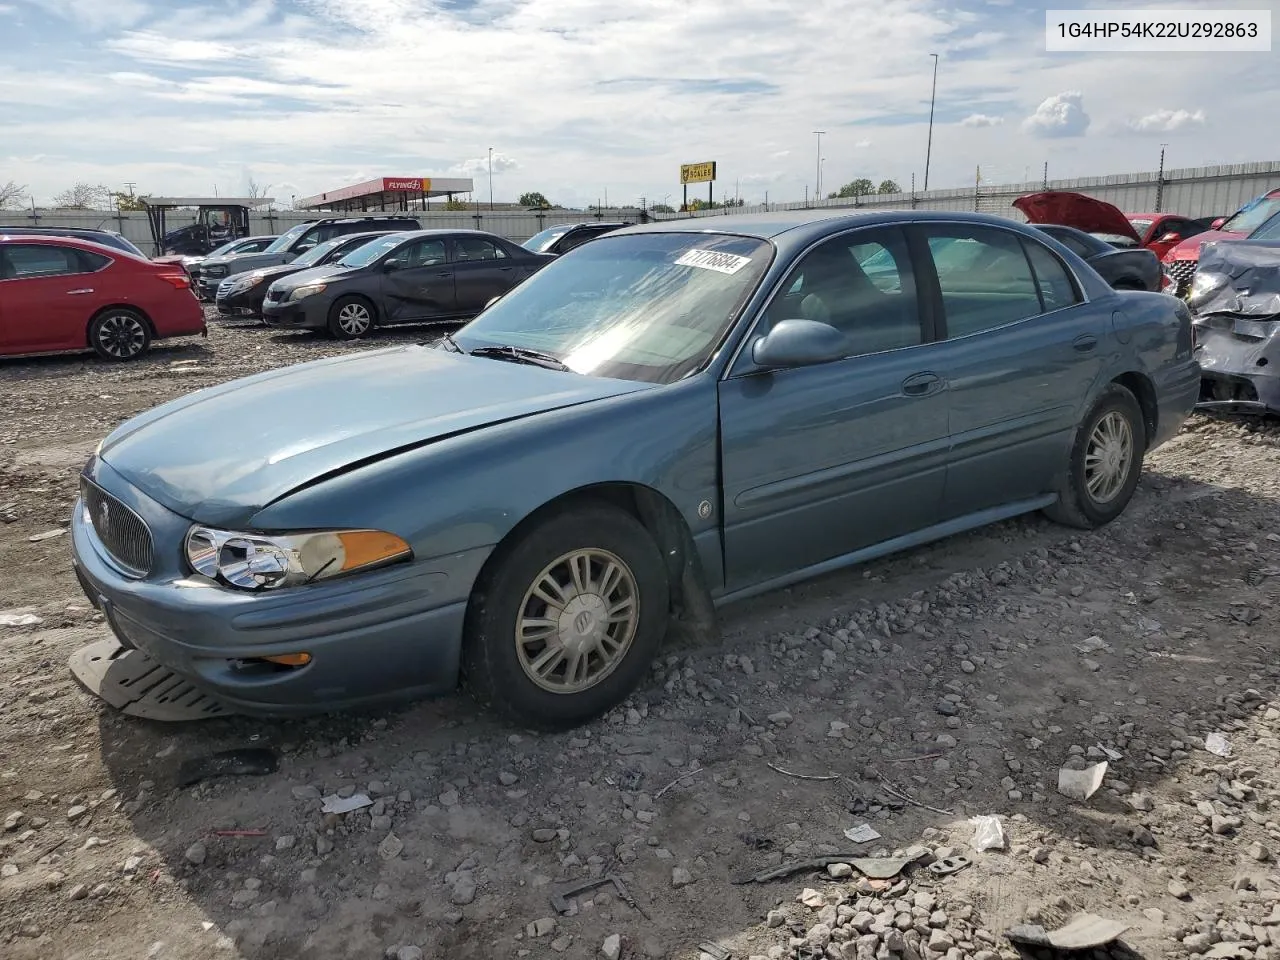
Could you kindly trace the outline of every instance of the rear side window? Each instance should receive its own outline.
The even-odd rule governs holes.
[[[82,272],[96,272],[106,267],[111,261],[108,257],[96,253],[85,251],[76,251],[81,262],[82,266]]]
[[[1056,256],[1044,246],[1024,238],[1023,243],[1034,272],[1035,279],[1045,313],[1073,305],[1079,301],[1074,284],[1066,268]]]
[[[14,244],[0,247],[0,280],[19,279],[33,279],[83,273],[101,267],[90,267],[87,258],[92,257],[102,261],[102,266],[109,262],[108,258],[93,254],[85,254],[85,260],[81,260],[81,252],[71,248],[44,244]]]
[[[463,237],[455,239],[454,244],[455,254],[457,262],[484,261],[493,261],[507,258],[506,252],[490,241],[478,238]]]
[[[962,337],[1014,323],[1042,313],[1042,306],[1030,265],[1017,235],[987,227],[940,224],[922,226],[937,275],[949,338]]]

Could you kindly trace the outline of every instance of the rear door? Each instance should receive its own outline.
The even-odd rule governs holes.
[[[478,313],[490,299],[502,295],[523,278],[524,272],[499,244],[482,237],[457,236],[450,239],[455,269],[458,313],[468,315]]]
[[[447,262],[447,250],[444,238],[422,238],[406,244],[382,262],[381,284],[384,316],[388,322],[395,323],[457,315],[457,305],[453,266]]]
[[[1045,245],[1002,228],[979,224],[925,222],[910,227],[939,316],[943,340],[942,368],[950,386],[949,429],[952,444],[943,500],[944,520],[1035,498],[1051,491],[1056,473],[1062,469],[1084,402],[1101,370],[1109,345],[1106,334],[1110,315],[1085,302],[1062,260]]]
[[[905,236],[897,227],[860,229],[822,242],[803,256],[779,286],[747,344],[783,319],[802,318],[828,323],[847,335],[848,356],[834,362],[782,370],[758,370],[741,359],[720,386],[724,542],[727,588],[731,591],[759,584],[937,523],[947,460],[947,384],[938,371],[938,345],[930,342],[932,321],[919,310],[920,297]]]
[[[104,269],[111,261],[106,257],[55,244],[14,244],[0,245],[0,341],[5,351],[18,353],[78,349],[86,347],[88,323],[102,297],[94,271]]]

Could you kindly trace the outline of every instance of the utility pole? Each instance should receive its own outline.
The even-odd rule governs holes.
[[[932,131],[936,98],[936,84],[939,54],[931,52],[930,56],[934,58],[932,88],[929,120],[925,170],[923,190],[927,193],[931,156]]]
[[[818,183],[819,189],[817,200],[821,200],[822,196],[821,189],[822,179],[822,175],[824,171],[825,157],[821,157],[819,161],[819,179]]]
[[[1161,143],[1161,147],[1155,204],[1155,212],[1162,212],[1162,204],[1164,183],[1163,170],[1164,172],[1165,153],[1168,143]]]
[[[488,149],[488,168],[489,190],[489,207],[491,211],[494,209],[493,179],[493,164],[492,162],[493,148],[491,145]]]
[[[134,187],[136,186],[136,182],[125,182],[124,186],[125,185],[128,189],[130,199],[134,197]]]
[[[916,203],[916,177],[914,171],[911,174],[911,209],[915,209]]]
[[[1048,189],[1048,162],[1047,159],[1044,163],[1043,174],[1042,187],[1043,191]]]
[[[827,131],[815,130],[814,133],[816,137],[816,168],[815,201],[821,198],[821,138]]]

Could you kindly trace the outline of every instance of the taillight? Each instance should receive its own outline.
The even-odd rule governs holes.
[[[162,273],[157,275],[163,280],[169,283],[176,289],[189,289],[191,285],[190,277],[185,274]]]

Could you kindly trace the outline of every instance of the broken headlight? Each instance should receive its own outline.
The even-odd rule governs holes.
[[[197,573],[220,583],[246,590],[260,590],[302,585],[384,565],[411,558],[411,547],[394,534],[373,530],[348,530],[279,535],[233,532],[195,525],[187,534],[186,555],[191,568]]]
[[[1217,290],[1228,283],[1230,277],[1220,274],[1197,271],[1191,283],[1190,290],[1187,298],[1189,303],[1194,303],[1206,299]]]

